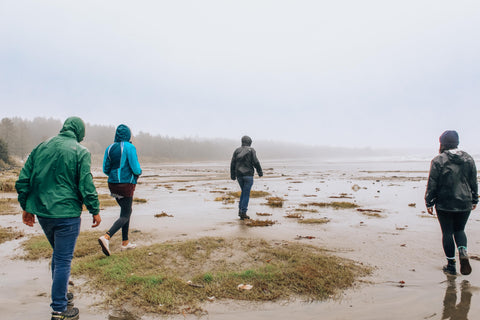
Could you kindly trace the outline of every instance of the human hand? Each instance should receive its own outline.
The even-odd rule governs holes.
[[[476,209],[477,205],[475,204],[473,204],[472,209],[472,211]]]
[[[427,212],[431,215],[433,215],[433,207],[427,207]]]
[[[33,227],[34,223],[35,223],[35,215],[32,214],[25,211],[23,211],[22,218],[24,224],[28,226]]]
[[[98,215],[93,215],[93,223],[92,228],[94,228],[100,225],[101,221],[101,217],[100,214],[96,214]]]

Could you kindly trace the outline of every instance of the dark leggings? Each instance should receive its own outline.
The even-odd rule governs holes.
[[[132,205],[133,197],[125,197],[120,199],[115,199],[120,206],[121,210],[119,219],[116,220],[110,229],[107,233],[111,238],[121,227],[122,229],[122,240],[127,242],[128,237],[130,217],[132,212]]]
[[[470,211],[464,212],[449,212],[437,210],[437,215],[441,228],[443,236],[442,238],[444,251],[447,258],[455,258],[455,243],[457,247],[467,247],[467,238],[464,229],[470,214]]]

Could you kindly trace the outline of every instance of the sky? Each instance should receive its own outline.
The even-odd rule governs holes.
[[[174,137],[239,139],[244,133],[258,139],[326,146],[388,148],[438,148],[438,138],[444,130],[458,130],[460,137],[460,147],[479,153],[480,77],[480,1],[408,0],[399,1],[371,0],[306,1],[302,0],[244,0],[240,1],[220,0],[130,1],[0,0],[0,117],[20,117],[30,119],[41,117],[64,119],[73,114],[92,124],[115,125],[124,123],[130,126],[134,134],[141,132]]]

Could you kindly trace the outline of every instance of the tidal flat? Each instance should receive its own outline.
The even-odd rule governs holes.
[[[139,306],[133,301],[139,297],[122,297],[121,304],[116,304],[109,291],[96,287],[88,273],[80,274],[79,269],[91,267],[91,261],[74,260],[73,287],[82,320],[112,319],[264,319],[268,318],[287,319],[345,319],[384,319],[387,314],[389,319],[441,319],[447,314],[459,317],[479,313],[480,263],[472,259],[472,275],[447,278],[441,271],[444,260],[439,223],[425,212],[423,201],[429,166],[429,161],[305,162],[262,161],[265,177],[255,179],[253,190],[262,196],[251,198],[248,213],[253,219],[271,221],[276,223],[250,227],[238,219],[237,197],[230,201],[214,201],[221,196],[230,197],[239,189],[237,183],[229,178],[228,163],[199,163],[160,165],[144,165],[144,171],[134,196],[147,201],[134,202],[130,237],[138,246],[138,250],[127,255],[154,252],[152,248],[170,243],[190,243],[204,239],[220,239],[229,245],[237,239],[250,239],[255,247],[283,244],[313,248],[367,269],[370,273],[360,272],[353,283],[324,299],[313,299],[307,295],[280,296],[276,299],[238,299],[233,296],[216,296],[193,305],[202,312],[180,308],[178,313],[166,314],[161,309],[167,304],[159,302],[155,310]],[[23,236],[10,238],[0,245],[0,254],[3,265],[0,277],[0,308],[7,319],[36,319],[40,315],[49,316],[50,277],[48,254],[34,260],[23,259],[28,250],[24,245],[34,237],[43,235],[39,224],[30,229],[21,223],[20,209],[9,208],[10,212],[0,215],[0,226]],[[87,213],[82,214],[82,232],[88,235],[80,258],[107,261],[94,239],[107,230],[119,215],[119,209],[114,205],[105,207],[101,212],[103,222],[97,230],[90,228],[91,219]],[[230,248],[232,256],[220,257],[213,256],[200,264],[207,268],[191,274],[193,283],[206,286],[220,274],[206,264],[210,261],[234,259],[242,246]],[[479,220],[474,210],[466,228],[471,256],[478,256],[480,252]],[[109,194],[100,168],[92,168],[99,194]],[[119,232],[112,239],[113,260],[127,256],[120,248],[121,236]],[[145,282],[133,272],[122,274],[129,283],[136,285]],[[282,199],[282,206],[270,206],[267,197]],[[160,279],[152,273],[147,275],[154,286]],[[1,198],[15,198],[15,193],[3,192]],[[257,253],[252,253],[253,259],[270,260]],[[253,271],[240,280],[252,281]],[[167,218],[154,217],[162,212],[169,213]],[[113,267],[105,263],[102,268]],[[107,283],[115,289],[116,284]]]

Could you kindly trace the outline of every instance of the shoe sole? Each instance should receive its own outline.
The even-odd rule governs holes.
[[[465,258],[460,257],[460,271],[462,275],[468,275],[472,272],[472,268],[471,268],[468,257],[463,257]]]
[[[101,247],[103,252],[106,256],[110,256],[110,252],[106,246],[101,239],[98,239],[98,241]]]

